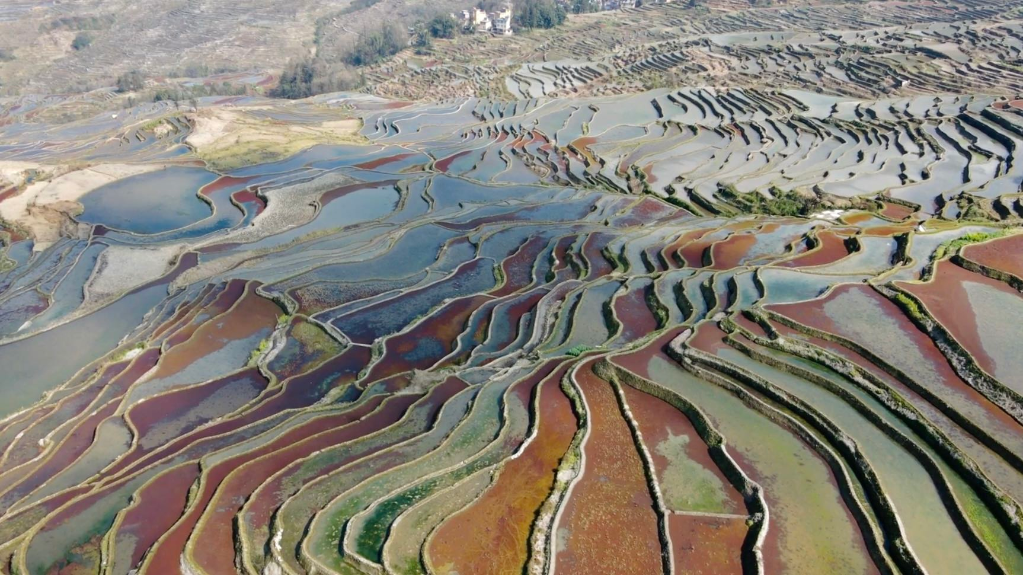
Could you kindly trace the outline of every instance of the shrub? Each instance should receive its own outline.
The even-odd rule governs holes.
[[[340,14],[348,14],[368,8],[378,3],[381,0],[353,0],[348,6],[341,10]]]
[[[730,184],[719,184],[718,193],[727,201],[745,213],[784,216],[808,215],[819,207],[819,200],[815,197],[805,196],[793,191],[784,191],[773,186],[770,191],[773,197],[768,198],[758,192],[742,193]]]
[[[1003,230],[995,232],[972,232],[942,244],[938,247],[932,255],[932,259],[936,261],[949,254],[955,254],[962,248],[968,245],[982,242],[1004,236],[1006,232]]]
[[[897,305],[903,309],[907,316],[923,329],[927,330],[927,317],[918,305],[913,299],[902,293],[896,292],[894,297]]]
[[[185,65],[179,73],[180,76],[188,78],[202,78],[210,75],[210,69],[208,65],[204,63],[199,63],[193,62]]]
[[[69,16],[57,18],[46,24],[40,25],[40,32],[47,32],[60,29],[64,29],[73,31],[92,30],[102,30],[110,28],[115,21],[115,16],[111,15],[105,15],[101,16]]]
[[[116,82],[117,91],[123,93],[128,92],[139,91],[144,87],[145,79],[142,73],[137,70],[131,70],[119,76]]]
[[[76,51],[82,50],[88,47],[93,42],[93,35],[89,32],[79,32],[75,37],[71,45],[72,49]]]
[[[4,62],[11,61],[15,59],[15,57],[12,50],[4,48],[0,48],[0,62]]]

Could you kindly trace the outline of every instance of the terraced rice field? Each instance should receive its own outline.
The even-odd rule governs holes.
[[[200,165],[179,140],[154,138],[123,150],[119,161],[161,168],[130,174],[84,192],[50,236],[5,230],[0,304],[0,573],[437,573],[1023,573],[1023,367],[1017,353],[1023,322],[1019,219],[1010,209],[1022,180],[1013,151],[1023,143],[1023,115],[984,95],[856,99],[792,90],[689,88],[583,100],[542,99],[531,79],[546,72],[527,65],[517,76],[527,98],[509,102],[461,99],[435,104],[396,103],[358,95],[259,105],[322,122],[340,105],[362,116],[364,144],[313,147],[285,159],[220,174]],[[15,128],[2,127],[1,158],[103,163],[99,120],[73,133],[54,129],[46,146],[30,150]],[[149,188],[166,185],[166,213],[155,213]],[[558,72],[586,80],[595,73],[583,65],[559,64]],[[58,176],[11,198],[69,184]]]

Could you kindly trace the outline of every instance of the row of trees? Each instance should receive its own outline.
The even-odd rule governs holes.
[[[290,64],[282,73],[277,87],[270,92],[270,96],[291,99],[300,99],[327,92],[351,90],[363,85],[363,79],[360,73],[349,67],[331,68],[326,63],[310,58]]]
[[[576,14],[597,12],[601,10],[601,4],[600,0],[572,0],[570,3],[570,8],[571,12]]]
[[[228,82],[223,82],[219,84],[207,83],[190,86],[165,86],[156,88],[146,97],[154,102],[169,101],[179,102],[184,101],[192,101],[200,97],[218,95],[240,95],[245,94],[247,90],[244,85],[232,84]],[[122,93],[141,92],[146,89],[146,78],[140,70],[131,70],[120,75],[116,82],[117,91]],[[133,96],[130,100],[132,106],[137,102]]]
[[[327,92],[351,90],[360,87],[364,82],[364,78],[357,68],[375,64],[396,54],[409,45],[409,35],[396,23],[386,23],[377,28],[363,32],[352,46],[341,55],[338,61],[329,62],[321,56],[309,57],[290,64],[281,74],[278,85],[269,94],[274,97],[293,99],[300,99]],[[365,8],[377,3],[373,0],[360,0],[359,4],[360,8]],[[322,38],[322,34],[318,31],[316,41],[318,46]]]
[[[420,54],[431,50],[433,38],[453,38],[458,32],[458,22],[449,15],[441,14],[429,20],[422,20],[413,25],[411,43],[407,32],[394,23],[386,23],[374,30],[363,32],[354,45],[341,56],[340,63],[326,63],[322,57],[307,58],[291,64],[282,72],[278,86],[271,92],[271,96],[292,99],[299,99],[326,92],[352,90],[364,84],[364,77],[356,68],[374,65],[396,54],[411,44]]]
[[[364,32],[346,56],[345,61],[349,64],[355,66],[369,66],[398,53],[408,45],[408,35],[395,24],[391,23],[386,23],[376,30]]]

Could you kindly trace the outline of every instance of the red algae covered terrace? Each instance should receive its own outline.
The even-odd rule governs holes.
[[[962,257],[987,267],[1007,273],[1023,280],[1023,234],[1016,234],[1010,236],[989,241],[974,245],[965,246],[962,251]]]
[[[658,524],[652,497],[645,479],[643,465],[611,386],[593,373],[592,362],[581,364],[572,374],[581,396],[590,411],[589,430],[583,446],[583,467],[580,476],[569,491],[567,501],[556,528],[565,538],[554,559],[556,570],[565,573],[588,573],[616,571],[624,567],[631,573],[659,572],[662,566]]]
[[[1023,360],[1018,352],[1018,343],[1013,341],[1023,317],[1023,296],[1007,284],[970,271],[945,260],[936,265],[931,279],[926,282],[898,282],[896,285],[918,299],[924,307],[966,350],[981,368],[1018,392],[1023,392],[1023,383],[1018,376],[1023,370]]]
[[[558,464],[565,455],[576,432],[578,424],[569,399],[560,387],[562,378],[569,372],[569,365],[564,365],[549,375],[539,387],[537,402],[539,409],[536,434],[517,457],[508,461],[500,470],[492,486],[472,504],[446,521],[431,536],[431,544],[427,551],[431,562],[439,572],[480,573],[504,573],[523,569],[528,559],[530,529],[536,515],[555,482]],[[464,533],[475,533],[479,535],[466,540]]]

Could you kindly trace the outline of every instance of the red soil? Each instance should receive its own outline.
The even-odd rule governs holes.
[[[737,234],[731,236],[725,240],[715,243],[711,248],[711,255],[713,263],[710,269],[721,270],[727,270],[738,266],[742,263],[750,249],[758,242],[757,237],[752,234]]]
[[[227,284],[211,285],[206,286],[196,300],[187,302],[177,308],[175,314],[155,328],[150,336],[151,340],[155,342],[164,335],[177,329],[182,325],[185,319],[194,316],[203,307],[213,301],[220,294]]]
[[[16,187],[11,187],[4,189],[0,190],[0,203],[14,196],[18,191]]]
[[[9,490],[0,497],[0,507],[8,507],[40,486],[75,462],[91,446],[97,428],[103,420],[112,415],[117,407],[117,401],[112,401],[78,423],[60,446],[39,466],[15,487]],[[12,462],[4,464],[12,468],[16,463]]]
[[[449,170],[452,163],[458,159],[467,155],[473,151],[471,150],[464,150],[448,157],[437,161],[435,165],[436,169],[440,172],[445,173]]]
[[[643,378],[650,379],[648,367],[650,361],[653,356],[662,353],[662,349],[666,347],[671,341],[687,328],[678,327],[669,330],[650,343],[635,351],[625,354],[614,356],[610,361]]]
[[[748,319],[742,314],[737,314],[733,319],[736,324],[745,329],[757,335],[766,337],[767,334],[761,325]]]
[[[207,325],[205,319],[197,316],[201,315],[213,317],[223,314],[232,308],[245,293],[247,285],[243,280],[231,280],[214,302],[207,307],[194,310],[190,315],[188,324],[184,325],[167,338],[166,348],[170,349],[189,340],[199,329]]]
[[[689,214],[685,211],[658,200],[648,197],[644,197],[627,208],[627,212],[614,222],[616,227],[628,227],[648,224],[676,218],[680,211],[684,216]]]
[[[53,406],[46,406],[46,411],[39,410],[27,419],[28,424],[19,437],[14,438],[6,448],[7,453],[4,465],[10,469],[37,456],[41,451],[40,441],[49,435],[60,426],[80,415],[91,405],[110,383],[128,367],[129,362],[125,361],[105,367],[93,382],[65,398]],[[7,485],[8,477],[4,476],[0,478],[0,493]],[[50,441],[59,442],[63,435],[50,436]]]
[[[937,264],[932,280],[926,283],[897,282],[897,286],[917,297],[936,320],[949,330],[952,335],[970,354],[987,373],[995,374],[995,360],[986,353],[980,338],[980,328],[976,315],[970,312],[968,305],[969,300],[963,282],[971,282],[980,283],[1014,296],[1019,294],[1006,284],[969,271],[945,260]]]
[[[176,390],[150,398],[135,404],[128,410],[126,417],[136,429],[139,442],[138,450],[148,450],[140,445],[145,442],[152,431],[161,424],[172,423],[179,418],[189,420],[189,427],[197,426],[229,413],[214,412],[212,406],[216,405],[212,400],[217,394],[225,393],[242,398],[258,396],[268,383],[258,369],[254,367],[207,383]],[[203,405],[211,406],[203,410],[201,421],[191,421],[196,406]],[[217,403],[225,409],[234,409],[232,402],[221,400]]]
[[[398,180],[386,180],[388,181],[368,182],[359,182],[340,187],[325,193],[320,198],[320,203],[324,206],[328,205],[332,201],[351,193],[358,191],[371,189],[384,188],[389,188],[398,183]]]
[[[548,240],[539,236],[534,236],[525,242],[516,253],[504,260],[501,265],[505,279],[505,284],[490,294],[499,298],[514,293],[531,284],[533,280],[533,268],[538,256],[546,248]]]
[[[846,214],[841,217],[842,221],[850,225],[854,225],[870,220],[873,216],[868,212],[854,212],[856,213]]]
[[[255,176],[247,177],[222,176],[201,188],[200,193],[205,196],[210,197],[219,192],[228,189],[235,188],[242,186],[255,179]]]
[[[601,251],[613,237],[609,234],[602,233],[598,232],[591,235],[587,238],[582,248],[582,252],[589,264],[590,273],[587,279],[592,280],[610,274],[612,270],[611,266],[604,257]]]
[[[253,191],[249,190],[243,190],[233,194],[232,197],[234,201],[246,207],[247,210],[253,210],[255,215],[259,215],[266,207],[266,202]]]
[[[829,230],[818,233],[817,237],[820,242],[819,246],[799,256],[781,263],[778,265],[789,268],[808,267],[830,264],[837,261],[849,255],[848,249],[844,246],[844,238]]]
[[[681,255],[679,251],[690,243],[699,239],[713,230],[707,229],[690,231],[685,233],[680,236],[680,237],[663,248],[662,253],[665,259],[673,266],[678,266],[677,255]],[[699,254],[702,255],[702,249]],[[686,258],[682,258],[687,262]]]
[[[624,342],[631,342],[643,337],[657,330],[657,321],[646,302],[646,288],[637,288],[634,284],[629,291],[617,298],[614,302],[614,310],[616,316],[622,324],[620,339]]]
[[[901,221],[907,218],[915,212],[914,208],[907,207],[900,204],[891,203],[887,202],[883,202],[884,207],[881,212],[882,215],[890,219]]]
[[[727,334],[718,327],[716,323],[708,322],[704,322],[697,327],[692,337],[687,342],[691,347],[710,354],[715,355],[721,350],[730,347],[723,341]]]
[[[687,267],[700,268],[704,267],[703,258],[705,251],[711,247],[715,242],[715,240],[695,239],[687,243],[679,250],[679,254],[685,263]],[[714,230],[701,230],[691,233],[701,238],[705,235]]]
[[[136,505],[127,512],[117,532],[118,538],[123,538],[131,542],[132,551],[130,564],[133,568],[141,561],[144,554],[160,537],[169,530],[183,513],[187,502],[188,491],[199,474],[198,466],[192,462],[177,467],[159,477],[138,492]]]
[[[244,414],[224,420],[184,435],[138,460],[123,458],[102,476],[106,477],[117,474],[127,469],[137,469],[186,450],[190,453],[203,453],[211,449],[210,445],[230,444],[232,433],[249,425],[289,409],[304,407],[312,404],[331,388],[351,383],[370,359],[371,351],[368,347],[352,346],[343,353],[312,371],[284,382],[279,392],[264,399],[260,405],[247,410]]]
[[[748,529],[744,517],[721,517],[673,514],[668,517],[668,527],[673,549],[675,572],[680,574],[693,575],[705,574],[709,575],[742,574],[741,551]]]
[[[533,310],[542,297],[544,297],[548,292],[547,288],[540,288],[515,304],[508,307],[506,312],[509,318],[510,324],[517,327],[503,334],[491,334],[495,337],[490,343],[495,344],[495,349],[502,350],[510,344],[515,341],[519,334],[519,328],[522,317]],[[531,329],[532,325],[527,322],[526,329]],[[496,357],[484,362],[484,364],[499,358]]]
[[[217,321],[204,322],[190,339],[171,348],[163,357],[152,378],[157,379],[164,378],[183,370],[197,361],[224,347],[230,342],[250,337],[263,330],[272,329],[276,324],[280,308],[270,300],[257,296],[251,289],[232,309],[219,317]]]
[[[577,239],[577,236],[565,236],[558,241],[554,249],[554,254],[557,260],[557,262],[553,268],[553,271],[557,272],[570,267],[568,261],[569,251],[574,243]]]
[[[880,237],[889,237],[908,232],[914,229],[915,226],[911,221],[903,224],[899,224],[876,226],[863,228],[863,234],[867,236]]]
[[[398,162],[416,154],[410,152],[395,155],[382,157],[377,159],[357,164],[353,167],[358,169],[373,170],[388,164]]]

